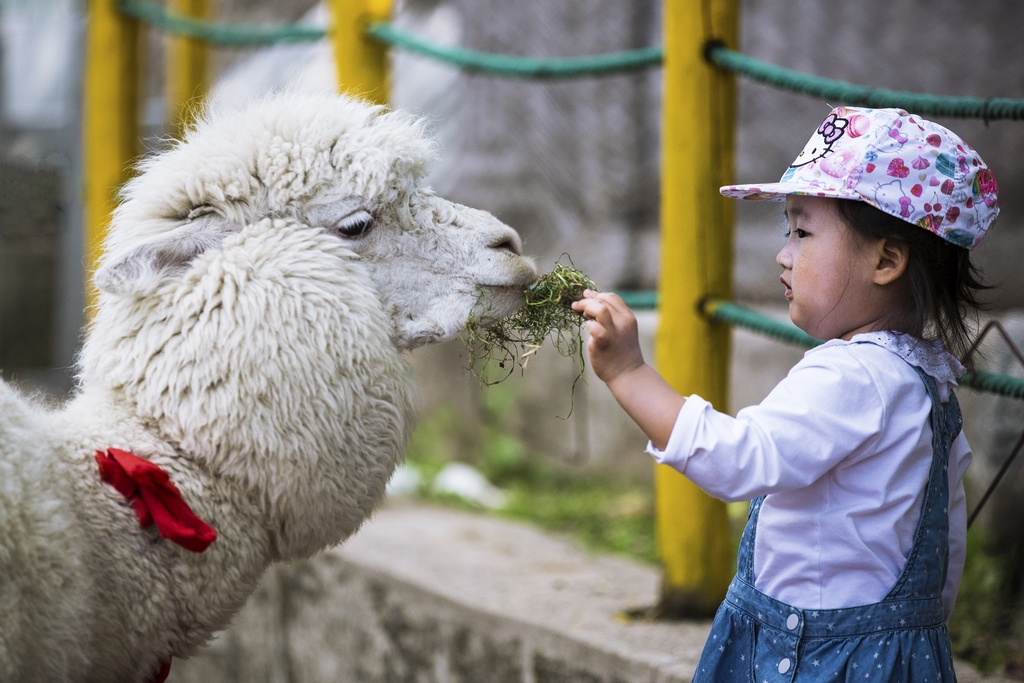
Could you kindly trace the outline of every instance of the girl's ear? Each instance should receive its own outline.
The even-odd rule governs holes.
[[[887,285],[899,280],[906,271],[909,260],[909,245],[905,242],[882,238],[877,245],[877,257],[873,279],[874,284]]]

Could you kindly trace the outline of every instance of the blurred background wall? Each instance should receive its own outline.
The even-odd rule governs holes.
[[[60,390],[69,386],[70,379],[60,367],[69,365],[77,346],[82,319],[81,212],[78,191],[80,175],[79,127],[82,35],[81,5],[74,0],[4,0],[0,5],[0,370],[4,377],[22,377],[29,383]]]

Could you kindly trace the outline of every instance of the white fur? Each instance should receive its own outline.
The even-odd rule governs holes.
[[[411,386],[402,350],[452,337],[473,316],[503,316],[521,303],[521,291],[537,276],[515,233],[488,214],[447,202],[420,185],[433,149],[416,120],[332,94],[271,96],[243,111],[212,113],[175,148],[146,160],[122,194],[95,279],[98,300],[81,357],[78,392],[64,408],[47,412],[0,383],[0,681],[147,681],[169,656],[188,657],[228,624],[271,562],[305,557],[349,537],[371,513],[404,450],[412,419]],[[126,449],[165,468],[195,513],[216,528],[219,537],[203,554],[193,553],[141,527],[124,497],[100,479],[92,453],[110,447]],[[361,236],[347,237],[336,230],[372,219],[372,228]]]

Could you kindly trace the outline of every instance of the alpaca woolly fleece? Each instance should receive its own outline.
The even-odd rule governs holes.
[[[435,150],[418,120],[336,94],[277,94],[237,111],[209,112],[181,143],[140,163],[138,175],[122,190],[94,280],[98,294],[81,355],[76,393],[61,408],[44,408],[0,383],[0,681],[151,681],[171,658],[193,655],[238,612],[271,562],[304,558],[353,534],[379,503],[413,425],[413,393],[405,351],[453,337],[469,320],[502,317],[518,307],[536,272],[516,233],[489,214],[443,200],[422,183]],[[194,513],[217,531],[217,538],[203,553],[191,552],[161,536],[154,526],[142,527],[128,499],[100,478],[93,453],[110,448],[126,450],[164,469]]]

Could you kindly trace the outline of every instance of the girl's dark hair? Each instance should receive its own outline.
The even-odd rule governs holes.
[[[970,347],[972,332],[977,322],[977,311],[986,308],[979,294],[990,287],[983,282],[981,271],[970,262],[970,251],[946,241],[932,232],[884,212],[862,201],[837,200],[838,216],[860,236],[868,238],[883,238],[908,245],[909,258],[906,275],[909,281],[910,294],[902,306],[889,319],[890,328],[925,340],[938,339],[952,355],[963,360]]]

